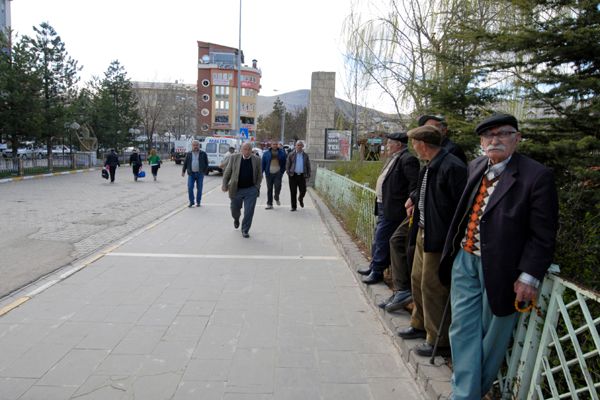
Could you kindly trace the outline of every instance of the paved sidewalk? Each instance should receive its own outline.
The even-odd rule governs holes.
[[[305,200],[306,207],[295,213],[289,212],[289,195],[285,181],[281,206],[265,211],[266,187],[262,189],[249,239],[243,239],[239,230],[233,230],[227,195],[215,190],[204,197],[202,208],[186,209],[151,227],[76,273],[37,294],[0,318],[0,400],[106,399],[224,399],[228,400],[335,399],[419,399],[423,398],[390,335],[365,297],[309,198]]]

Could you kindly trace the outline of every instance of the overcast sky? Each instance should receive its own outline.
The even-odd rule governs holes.
[[[239,15],[239,0],[196,1],[188,0],[12,0],[12,29],[19,34],[32,34],[32,26],[48,21],[62,38],[70,55],[83,66],[81,76],[84,82],[92,76],[102,76],[112,60],[119,59],[131,80],[197,83],[197,40],[238,47]],[[350,11],[350,0],[242,0],[242,47],[247,65],[255,58],[262,73],[262,95],[269,96],[300,89],[310,89],[312,71],[336,71],[336,97],[345,98],[343,53],[344,49],[343,22]],[[366,105],[384,111],[392,112],[392,108],[375,96]]]

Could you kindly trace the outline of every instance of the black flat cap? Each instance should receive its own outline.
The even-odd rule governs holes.
[[[475,129],[475,134],[480,135],[485,131],[491,128],[504,125],[509,125],[513,127],[518,131],[518,124],[517,119],[513,116],[509,114],[498,113],[491,116],[485,119],[478,124]]]
[[[393,132],[395,133],[390,133],[385,136],[389,139],[399,141],[405,144],[408,143],[408,137],[406,132]]]
[[[418,122],[418,126],[423,126],[429,120],[434,120],[440,122],[445,122],[445,118],[443,116],[437,115],[423,115],[419,117]]]

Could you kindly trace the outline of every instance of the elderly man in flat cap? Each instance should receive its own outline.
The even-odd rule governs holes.
[[[521,138],[516,117],[506,114],[496,114],[482,121],[476,128],[484,155],[472,161],[468,167],[468,181],[457,208],[446,241],[440,269],[440,279],[447,285],[451,283],[451,299],[452,321],[450,329],[450,340],[453,358],[453,399],[480,399],[489,391],[501,365],[517,318],[515,301],[528,302],[536,298],[538,288],[552,260],[558,223],[558,201],[553,175],[550,170],[537,162],[515,151]]]
[[[447,137],[448,133],[448,126],[446,121],[444,117],[439,115],[422,115],[418,120],[418,126],[431,125],[437,127],[441,131],[443,138],[441,144],[443,148],[463,161],[467,165],[467,159],[465,154],[461,147],[452,141]]]
[[[402,221],[407,217],[405,208],[403,206],[410,193],[415,189],[419,170],[419,161],[408,152],[407,146],[408,138],[405,132],[387,134],[387,145],[389,157],[376,183],[376,190],[375,215],[377,215],[377,223],[372,248],[372,259],[368,268],[358,270],[358,274],[367,275],[363,279],[364,284],[374,284],[383,280],[383,273],[390,263],[390,251],[389,240]]]
[[[405,339],[414,339],[425,338],[425,342],[415,348],[415,353],[429,358],[432,354],[435,343],[439,340],[438,354],[449,355],[448,322],[442,323],[444,309],[448,299],[449,289],[439,281],[439,265],[445,240],[454,212],[464,188],[467,176],[466,166],[462,161],[441,147],[442,134],[436,126],[426,125],[408,131],[408,136],[415,151],[420,159],[427,163],[420,172],[416,191],[411,196],[411,201],[407,201],[408,213],[412,213],[414,208],[413,229],[417,229],[414,257],[411,278],[414,307],[409,327],[399,331],[398,335]]]

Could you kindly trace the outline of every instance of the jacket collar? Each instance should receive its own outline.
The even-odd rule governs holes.
[[[486,207],[484,214],[495,207],[498,203],[507,193],[516,182],[516,178],[518,174],[518,168],[519,154],[513,152],[513,154],[505,169],[500,176],[500,179],[497,186],[491,196],[488,204]]]
[[[447,150],[441,147],[439,153],[427,164],[427,168],[435,170],[436,169],[440,166],[444,158],[447,156],[448,152]]]

